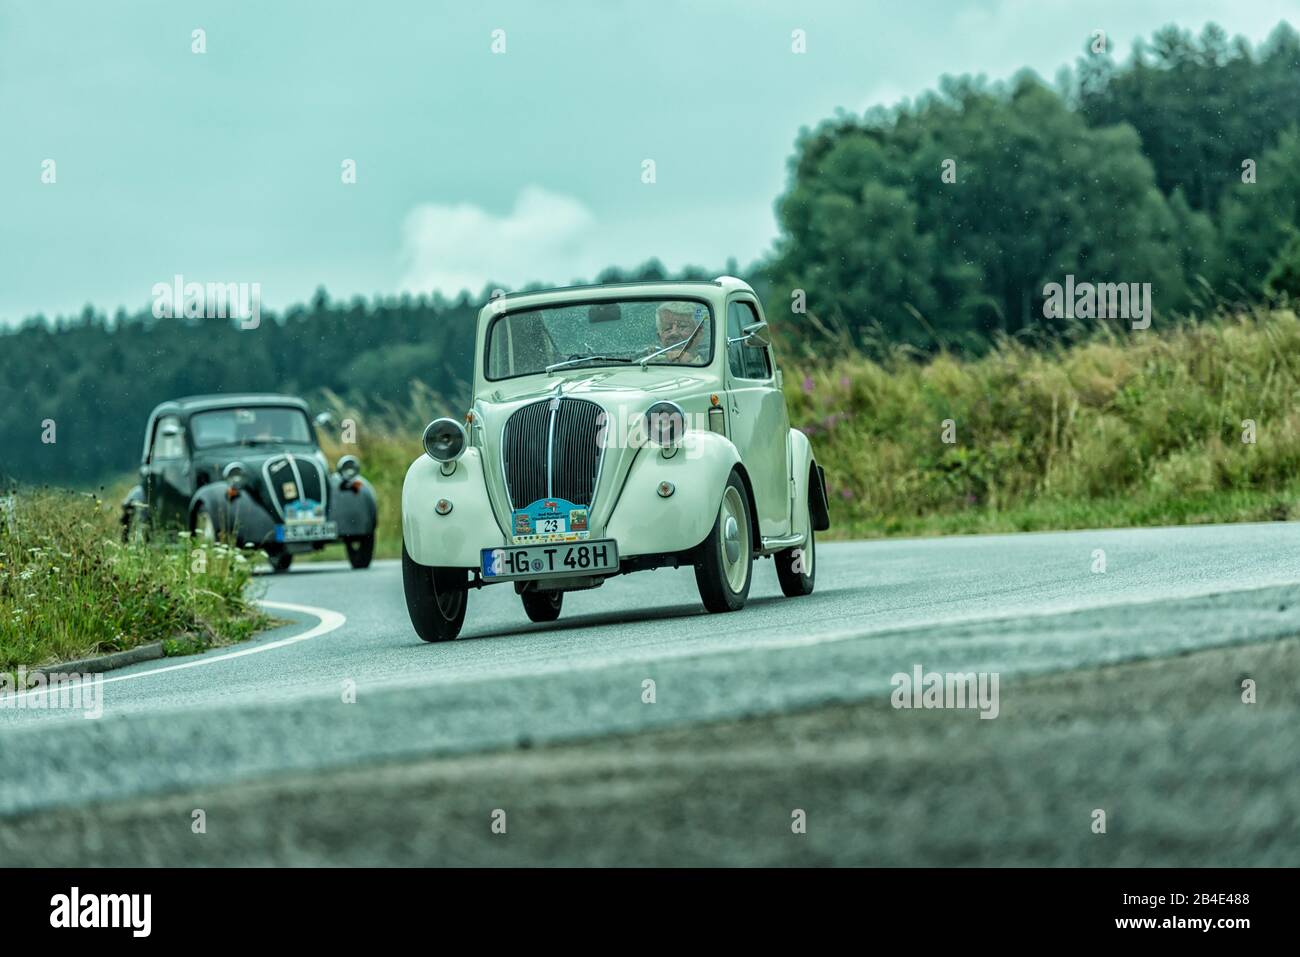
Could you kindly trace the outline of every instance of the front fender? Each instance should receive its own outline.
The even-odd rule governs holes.
[[[481,548],[502,546],[507,540],[494,515],[484,478],[482,459],[479,448],[468,448],[457,462],[455,471],[450,475],[442,475],[440,464],[423,454],[412,463],[404,480],[402,494],[402,535],[407,552],[414,561],[422,565],[442,567],[479,568]],[[453,507],[447,515],[439,515],[435,510],[436,501],[446,498]]]
[[[606,536],[616,539],[620,557],[685,551],[699,544],[709,533],[717,517],[723,491],[731,471],[742,461],[734,444],[724,436],[711,432],[688,432],[689,447],[682,447],[673,457],[665,459],[658,447],[646,445],[639,450],[631,466],[619,498],[606,525]],[[657,492],[660,482],[672,482],[675,491],[666,499]]]
[[[189,507],[189,524],[192,528],[195,513],[200,503],[207,509],[218,532],[230,535],[241,545],[262,545],[274,540],[275,520],[249,492],[243,491],[232,500],[227,497],[227,482],[221,481],[208,484],[197,490],[191,499]]]
[[[336,523],[339,537],[373,535],[377,521],[377,500],[372,486],[363,478],[358,478],[362,487],[356,491],[341,488],[342,479],[336,472],[329,476],[330,488],[330,519]]]

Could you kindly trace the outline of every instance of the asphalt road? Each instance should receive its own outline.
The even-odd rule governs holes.
[[[770,562],[759,562],[747,609],[726,616],[703,613],[690,571],[659,570],[612,580],[599,589],[566,595],[564,613],[555,624],[531,624],[508,584],[472,592],[465,631],[455,643],[427,645],[416,638],[406,617],[397,562],[381,562],[359,573],[340,563],[302,564],[286,575],[263,578],[270,610],[289,622],[245,644],[195,657],[142,664],[106,677],[103,718],[91,721],[71,711],[0,708],[0,848],[7,821],[30,821],[36,816],[313,775],[313,795],[327,782],[372,768],[600,739],[672,732],[740,718],[760,720],[860,702],[887,702],[893,674],[914,671],[997,672],[1003,680],[1001,716],[1014,718],[1020,701],[1014,680],[1282,640],[1300,632],[1300,524],[1270,524],[845,543],[819,547],[817,591],[807,598],[783,599]],[[654,682],[654,703],[644,701],[647,680]],[[884,722],[908,714],[885,708]]]

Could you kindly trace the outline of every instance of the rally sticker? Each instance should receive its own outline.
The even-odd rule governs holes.
[[[540,499],[523,509],[516,510],[513,514],[513,544],[529,544],[586,540],[590,534],[588,524],[588,509],[559,498]]]

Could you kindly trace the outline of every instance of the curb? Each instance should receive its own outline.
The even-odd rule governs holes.
[[[99,673],[113,670],[141,662],[158,659],[164,657],[163,641],[156,641],[127,650],[90,658],[60,663],[29,670],[27,674],[76,673]]]

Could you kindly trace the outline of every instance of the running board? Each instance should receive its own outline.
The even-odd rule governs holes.
[[[800,535],[786,535],[788,536],[766,537],[761,538],[761,545],[760,552],[765,555],[803,544],[805,537]]]

